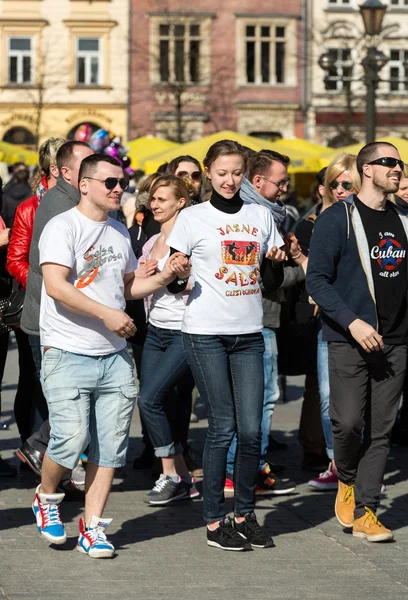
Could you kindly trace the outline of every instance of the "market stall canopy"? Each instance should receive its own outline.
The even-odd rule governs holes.
[[[151,136],[145,136],[129,141],[126,145],[129,149],[128,155],[131,159],[131,164],[132,168],[137,169],[143,168],[142,166],[144,161],[148,157],[155,155],[179,146],[176,142]]]
[[[28,150],[20,146],[8,143],[9,142],[0,141],[0,154],[2,154],[1,160],[11,165],[17,162],[23,162],[29,165],[38,165],[38,153]]]
[[[360,150],[365,146],[365,142],[354,144],[335,149],[333,149],[329,152],[321,155],[320,158],[322,168],[330,164],[332,160],[341,154],[345,153],[357,155]],[[384,141],[393,144],[398,150],[403,161],[408,164],[408,140],[392,136],[386,136],[375,141]]]
[[[301,138],[289,138],[285,139],[280,139],[275,141],[274,143],[280,146],[284,147],[288,150],[294,150],[299,152],[303,152],[307,155],[316,156],[320,156],[322,153],[330,151],[329,147],[310,142]]]
[[[230,139],[250,148],[256,151],[264,149],[274,150],[278,152],[285,153],[285,149],[274,142],[270,142],[256,137],[244,135],[233,131],[226,130],[212,134],[198,140],[179,145],[178,147],[147,158],[143,164],[143,168],[147,174],[155,173],[161,165],[181,155],[190,155],[202,162],[210,146],[219,141],[225,139]],[[291,159],[291,163],[289,167],[289,173],[312,172],[317,172],[320,168],[320,162],[318,157],[311,156],[293,149],[287,152]]]

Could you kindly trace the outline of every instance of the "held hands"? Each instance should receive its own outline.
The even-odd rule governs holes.
[[[156,259],[148,259],[144,260],[139,260],[138,267],[135,271],[135,277],[146,278],[150,277],[150,276],[155,274],[157,268],[158,262]]]
[[[378,351],[384,348],[383,338],[372,326],[360,319],[356,319],[350,324],[348,328],[352,336],[366,352]]]
[[[265,254],[265,258],[269,259],[275,262],[281,262],[288,259],[287,258],[287,257],[284,249],[281,249],[275,246],[274,246]]]
[[[128,338],[134,335],[137,330],[135,324],[134,326],[133,320],[127,314],[122,311],[115,309],[108,308],[106,314],[102,319],[102,321],[106,327],[120,337],[124,338]]]
[[[176,252],[175,254],[171,255],[165,264],[163,269],[162,274],[166,279],[169,283],[175,279],[176,276],[179,279],[188,279],[191,273],[191,265],[188,258],[184,254],[180,252]]]

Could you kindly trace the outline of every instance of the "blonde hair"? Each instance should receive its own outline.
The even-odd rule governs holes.
[[[344,153],[335,158],[329,165],[326,170],[324,181],[324,185],[323,206],[327,207],[335,202],[335,201],[330,185],[339,176],[347,170],[350,174],[350,180],[357,194],[360,190],[361,186],[361,179],[358,173],[356,163],[356,156],[351,154]]]
[[[406,163],[404,164],[403,175],[400,181],[400,183],[402,179],[404,179],[408,178],[408,166]],[[396,196],[399,196],[399,189],[397,193],[393,193],[388,196],[389,201],[390,199],[395,205],[396,203]]]
[[[169,174],[167,175],[163,175],[156,179],[152,185],[150,189],[149,200],[149,206],[155,192],[161,187],[170,187],[172,190],[176,200],[180,200],[182,197],[185,201],[185,205],[181,208],[187,208],[190,204],[189,193],[188,188],[184,179],[174,175]]]
[[[39,148],[39,164],[37,173],[33,180],[32,187],[33,192],[35,193],[39,184],[44,176],[49,177],[50,173],[50,167],[52,164],[56,165],[56,156],[59,149],[66,141],[64,138],[54,138],[52,137],[45,141]]]

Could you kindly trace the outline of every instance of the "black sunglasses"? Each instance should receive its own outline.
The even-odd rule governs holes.
[[[199,181],[201,178],[201,172],[199,171],[195,171],[191,173],[189,173],[185,171],[181,171],[177,173],[178,178],[179,177],[189,177],[194,181]]]
[[[402,160],[391,157],[381,157],[366,164],[373,165],[379,165],[391,168],[395,168],[398,165],[403,172],[404,168],[404,163]]]
[[[337,189],[338,186],[341,185],[345,191],[349,191],[353,188],[353,184],[354,183],[345,181],[346,182],[340,182],[336,180],[329,184],[329,188],[332,189]]]
[[[129,186],[129,181],[125,178],[121,178],[109,177],[104,180],[98,179],[99,178],[87,177],[83,177],[83,179],[89,179],[98,181],[105,184],[106,189],[111,190],[109,191],[113,190],[119,183],[119,185],[123,191],[127,190]]]

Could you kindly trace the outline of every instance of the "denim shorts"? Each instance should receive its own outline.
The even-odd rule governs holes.
[[[99,466],[115,468],[125,465],[130,425],[137,394],[134,378],[133,363],[126,349],[119,352],[103,356],[92,356],[76,354],[52,347],[43,351],[41,371],[41,382],[48,406],[51,435],[47,450],[48,457],[59,465],[72,469],[76,466],[81,455],[89,445],[88,460]]]

